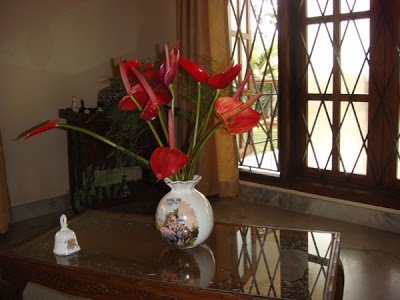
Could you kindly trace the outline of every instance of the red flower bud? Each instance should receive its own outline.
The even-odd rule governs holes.
[[[46,124],[34,130],[26,135],[24,139],[25,140],[30,137],[39,133],[50,130],[51,129],[55,128],[59,121],[60,120],[56,120],[54,121]]]

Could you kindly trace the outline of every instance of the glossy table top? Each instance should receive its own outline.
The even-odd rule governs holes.
[[[102,211],[88,211],[67,222],[69,228],[75,231],[78,242],[82,250],[74,255],[62,257],[53,255],[54,237],[59,228],[32,239],[0,255],[0,262],[16,260],[42,264],[48,267],[58,266],[62,269],[67,269],[88,274],[92,273],[97,275],[149,282],[161,282],[166,285],[175,285],[216,292],[221,292],[237,297],[248,295],[290,299],[332,299],[334,279],[339,257],[340,234],[333,232],[300,231],[279,228],[255,227],[244,225],[224,224],[216,222],[212,233],[205,243],[194,249],[181,250],[169,245],[161,238],[156,230],[153,217],[121,213],[114,213]]]

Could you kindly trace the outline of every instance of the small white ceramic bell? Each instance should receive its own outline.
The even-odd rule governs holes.
[[[78,252],[80,249],[74,231],[73,231],[68,228],[67,222],[67,218],[64,214],[60,216],[60,221],[61,229],[56,233],[55,238],[55,243],[53,251],[54,255],[65,256],[71,255]]]

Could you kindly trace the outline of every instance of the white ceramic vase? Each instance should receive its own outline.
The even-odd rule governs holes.
[[[192,181],[172,181],[167,178],[163,180],[172,190],[164,196],[159,203],[156,212],[156,227],[160,232],[162,237],[171,244],[180,248],[192,248],[197,246],[204,242],[209,236],[213,228],[214,220],[212,208],[206,197],[194,188],[200,182],[201,176],[195,175]]]

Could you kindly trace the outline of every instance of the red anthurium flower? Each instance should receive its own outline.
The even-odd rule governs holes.
[[[133,82],[136,77],[139,81],[133,69],[137,70],[138,68],[143,69],[146,80],[152,77],[154,73],[154,68],[153,64],[149,63],[142,64],[136,60],[132,60],[128,61],[124,64],[121,57],[119,59],[120,74],[126,90],[127,94],[130,95],[139,92],[140,87],[137,83],[132,86],[131,82]],[[141,88],[140,92],[144,92],[143,88]],[[140,73],[138,72],[140,75],[142,77]]]
[[[141,65],[143,66],[142,67],[144,75],[146,79],[150,79],[154,74],[155,73],[154,70],[154,65],[151,63],[145,63]]]
[[[135,60],[130,60],[126,62],[125,62],[124,66],[126,77],[130,80],[134,79],[135,77],[131,69],[133,67],[137,69],[141,66],[141,63],[139,61]]]
[[[140,118],[146,120],[150,121],[155,119],[157,117],[159,110],[157,104],[151,101],[147,101],[147,103],[142,112],[140,115]]]
[[[215,110],[218,116],[224,123],[228,130],[232,134],[239,134],[244,133],[250,131],[253,127],[257,125],[262,115],[252,109],[251,110],[251,105],[260,97],[262,93],[260,92],[244,103],[237,99],[229,97],[222,97],[218,99],[215,104]]]
[[[178,42],[174,47],[170,54],[168,51],[168,47],[169,46],[165,45],[165,49],[166,59],[162,64],[159,69],[155,76],[154,83],[157,85],[161,83],[167,86],[171,84],[174,81],[176,74],[178,66],[179,57]]]
[[[157,87],[153,90],[137,69],[131,67],[131,70],[138,80],[140,84],[139,86],[135,86],[131,89],[131,93],[139,103],[142,107],[145,103],[146,105],[141,114],[141,118],[147,120],[152,120],[156,118],[158,114],[158,105],[163,105],[169,103],[172,99],[172,95],[167,86],[162,84],[157,85]],[[129,104],[128,100],[125,96],[119,103],[119,108],[127,110],[132,109],[137,109],[136,105]],[[152,101],[148,101],[149,98]]]
[[[188,161],[189,157],[175,148],[174,125],[172,113],[172,110],[169,110],[168,115],[168,125],[169,141],[170,147],[157,147],[151,156],[150,161],[151,168],[158,179],[162,179],[172,175],[179,171],[186,163]]]
[[[237,65],[220,74],[214,75],[207,79],[207,84],[211,87],[217,89],[223,89],[227,87],[238,75],[241,70],[241,66],[242,65],[238,64]]]
[[[168,147],[157,147],[150,157],[150,162],[151,168],[158,179],[162,179],[172,175],[179,171],[186,163],[189,157],[183,153],[176,149],[171,149]]]
[[[131,71],[131,67],[139,70],[143,70],[144,76],[145,74],[146,79],[150,79],[154,74],[154,65],[150,63],[146,63],[142,64],[142,63],[136,60],[130,60],[126,62],[125,62],[124,66],[127,77],[132,83],[135,78],[135,74]]]
[[[118,109],[121,110],[134,110],[138,108],[129,96],[124,96],[122,100],[121,99],[118,105]]]
[[[185,59],[181,57],[179,59],[179,64],[188,72],[190,76],[198,82],[206,83],[206,82],[209,77],[208,73],[202,68],[193,62]]]
[[[55,128],[59,121],[60,120],[56,120],[54,121],[46,124],[36,129],[29,133],[25,136],[24,140],[32,136],[42,132],[47,131],[51,129]]]
[[[190,76],[198,82],[207,83],[211,87],[217,89],[221,89],[225,88],[236,78],[239,73],[241,69],[240,63],[233,67],[233,61],[228,65],[224,72],[210,77],[206,71],[202,68],[193,62],[189,60],[183,58],[179,58],[179,64],[188,72]]]
[[[158,84],[153,91],[156,96],[158,106],[159,105],[164,105],[170,103],[172,100],[172,95],[170,91],[167,86],[163,84]]]
[[[147,120],[152,120],[156,118],[159,112],[158,105],[164,105],[169,103],[172,99],[172,95],[170,91],[166,85],[160,84],[153,90],[153,91],[156,98],[156,102],[151,101],[147,101],[147,103],[141,115],[141,118]]]
[[[131,92],[132,96],[136,99],[140,106],[143,107],[146,103],[149,98],[147,94],[143,88],[140,84],[136,84],[138,85],[133,86],[131,90]],[[129,96],[125,96],[122,100],[120,100],[118,107],[121,110],[133,110],[138,109],[136,105]]]

